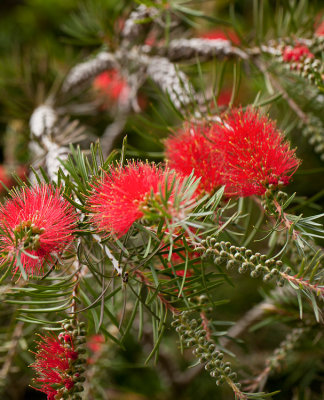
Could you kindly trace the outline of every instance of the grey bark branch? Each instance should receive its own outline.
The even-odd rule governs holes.
[[[201,38],[193,38],[191,39],[179,39],[170,41],[170,42],[166,50],[166,56],[170,61],[175,62],[184,61],[189,59],[193,59],[197,57],[203,58],[205,60],[213,58],[217,58],[222,59],[226,57],[238,57],[244,60],[249,59],[248,54],[239,48],[232,46],[231,42],[227,40],[219,39],[210,40]]]
[[[63,83],[62,88],[63,93],[66,93],[72,90],[77,91],[83,89],[83,85],[87,83],[101,73],[108,69],[116,68],[116,62],[114,56],[110,53],[102,51],[98,54],[92,59],[81,63],[72,68],[68,75],[66,77]]]

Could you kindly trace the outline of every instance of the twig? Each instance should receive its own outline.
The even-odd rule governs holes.
[[[101,146],[104,157],[107,157],[111,151],[113,147],[113,145],[116,139],[121,133],[124,128],[127,121],[127,114],[122,114],[118,116],[117,117],[113,123],[107,126],[102,137],[101,138],[100,143],[101,141]]]
[[[16,325],[10,342],[10,347],[7,354],[5,361],[0,371],[0,381],[4,381],[10,371],[11,365],[14,359],[17,349],[18,344],[23,332],[23,330],[24,322],[19,321]]]
[[[115,270],[116,271],[118,276],[121,276],[123,271],[119,264],[118,260],[114,257],[109,248],[105,245],[101,243],[101,239],[98,235],[94,234],[92,235],[95,240],[104,251],[107,256],[111,261]]]
[[[252,60],[257,68],[264,74],[268,77],[271,83],[274,87],[276,89],[282,94],[282,96],[286,101],[289,106],[296,114],[303,123],[306,124],[310,121],[308,117],[302,110],[298,105],[289,95],[286,90],[282,87],[281,83],[277,80],[269,73],[267,68],[265,64],[258,58],[257,58],[252,59]]]

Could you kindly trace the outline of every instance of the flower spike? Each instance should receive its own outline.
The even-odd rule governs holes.
[[[230,196],[239,196],[244,197],[252,195],[263,195],[269,186],[273,188],[287,185],[300,164],[300,160],[295,156],[295,150],[290,149],[289,143],[285,140],[283,135],[277,128],[274,122],[254,109],[249,108],[245,111],[239,109],[235,109],[225,116],[224,121],[218,134],[215,140],[218,150],[224,155],[225,161],[223,175],[223,182],[226,186],[225,193]]]
[[[102,179],[96,183],[87,203],[90,210],[90,220],[97,229],[109,235],[115,235],[119,237],[126,233],[134,222],[147,215],[152,216],[152,213],[159,213],[159,210],[151,204],[151,200],[156,200],[157,203],[161,203],[160,192],[166,187],[170,191],[174,181],[180,179],[175,172],[170,172],[152,164],[137,162],[130,162],[124,167],[111,167]]]
[[[216,148],[213,139],[216,135],[219,128],[218,124],[214,123],[210,125],[206,124],[201,124],[187,123],[179,134],[168,138],[165,143],[166,155],[169,167],[184,175],[190,175],[193,169],[196,177],[200,178],[200,183],[199,188],[200,192],[212,193],[222,185],[222,172],[225,160],[223,156]]]
[[[84,353],[84,349],[80,347],[80,342],[82,346],[84,331],[80,322],[78,327],[76,328],[69,324],[66,325],[66,329],[57,336],[48,333],[43,336],[39,335],[40,339],[36,344],[35,362],[30,366],[37,372],[37,378],[33,379],[37,386],[35,389],[46,394],[48,400],[56,400],[66,398],[66,394],[74,394],[83,390],[79,383],[85,381],[82,375],[84,371],[83,365],[86,359],[80,357],[81,353]]]
[[[263,195],[269,186],[275,187],[287,185],[300,163],[295,154],[295,150],[291,150],[289,144],[277,128],[274,122],[250,107],[245,112],[241,109],[234,109],[228,114],[223,115],[221,122],[202,125],[195,124],[187,125],[179,135],[166,140],[166,156],[171,167],[183,174],[189,174],[193,169],[196,176],[201,178],[200,190],[211,193],[223,185],[225,186],[225,193],[228,197],[237,196]]]
[[[32,188],[23,188],[14,192],[4,205],[0,205],[0,251],[5,257],[3,263],[8,260],[13,263],[14,274],[22,267],[27,276],[40,275],[43,271],[45,266],[53,266],[64,251],[73,241],[73,236],[76,226],[76,214],[70,204],[60,194],[58,189],[53,189],[50,185],[45,184]]]

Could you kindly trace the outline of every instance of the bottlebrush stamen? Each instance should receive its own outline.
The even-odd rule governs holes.
[[[284,186],[288,184],[292,176],[297,169],[300,163],[295,154],[295,150],[290,149],[290,145],[285,139],[283,135],[277,128],[274,122],[254,109],[250,108],[245,111],[238,109],[232,110],[229,114],[224,117],[224,121],[219,130],[218,135],[214,138],[217,148],[224,156],[225,161],[223,175],[223,182],[226,186],[225,192],[230,196],[249,196],[254,194],[263,195],[270,184],[273,187]]]
[[[218,124],[214,123],[210,124],[201,124],[187,123],[184,127],[177,135],[169,137],[165,142],[166,154],[169,167],[184,175],[190,175],[193,169],[196,177],[200,179],[199,191],[204,192],[211,193],[222,185],[222,173],[224,162],[222,154],[218,152],[213,141],[219,128]]]
[[[63,398],[68,394],[76,393],[82,390],[79,383],[85,381],[82,375],[84,371],[83,364],[87,361],[79,355],[86,350],[80,348],[80,339],[84,334],[83,329],[76,329],[78,335],[76,338],[72,325],[67,325],[70,329],[63,332],[56,336],[52,334],[39,335],[40,339],[36,344],[35,362],[30,366],[37,372],[37,378],[33,379],[37,387],[35,389],[46,394],[48,400],[55,400]]]
[[[176,173],[163,170],[163,169],[152,164],[137,162],[130,162],[124,168],[116,167],[111,167],[102,179],[96,183],[90,196],[88,203],[90,211],[90,220],[99,230],[109,235],[115,235],[119,237],[126,233],[134,222],[140,219],[145,215],[151,212],[159,214],[159,210],[154,208],[153,202],[161,203],[160,192],[166,185],[170,188],[174,179],[179,179]]]
[[[221,186],[225,185],[225,195],[230,196],[239,196],[243,197],[255,194],[260,195],[264,194],[267,188],[271,183],[274,187],[288,185],[291,177],[301,162],[295,157],[295,150],[291,150],[283,135],[276,127],[275,123],[252,108],[245,111],[238,109],[233,110],[228,114],[223,115],[222,122],[208,124],[194,124],[188,125],[176,136],[166,139],[166,156],[169,161],[169,165],[177,171],[188,175],[193,169],[196,176],[201,178],[200,185],[200,190],[211,193]]]
[[[19,270],[18,257],[24,270],[28,276],[39,275],[44,269],[45,265],[52,266],[62,254],[67,247],[72,243],[76,225],[76,214],[73,210],[72,206],[61,196],[58,189],[54,189],[49,185],[44,184],[33,188],[23,188],[14,192],[4,205],[0,205],[0,250],[4,257],[2,263],[8,260],[13,263],[14,273]]]

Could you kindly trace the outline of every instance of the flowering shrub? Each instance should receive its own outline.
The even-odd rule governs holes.
[[[11,6],[17,13],[13,30],[8,31],[8,23],[0,24],[0,103],[2,138],[0,178],[9,189],[0,206],[0,340],[0,398],[11,400],[46,398],[50,400],[160,399],[279,400],[323,399],[323,305],[324,301],[322,183],[324,144],[323,93],[324,89],[323,38],[321,34],[321,11],[306,2],[221,2],[137,1],[78,2],[79,12],[72,1],[51,3],[34,2]],[[46,31],[52,24],[41,24],[44,33],[37,35],[31,21],[37,9],[47,15],[39,20],[60,23],[47,37]],[[10,179],[6,169],[29,162],[24,178]],[[12,53],[17,38],[28,46]],[[64,40],[57,42],[57,33],[61,28]]]

